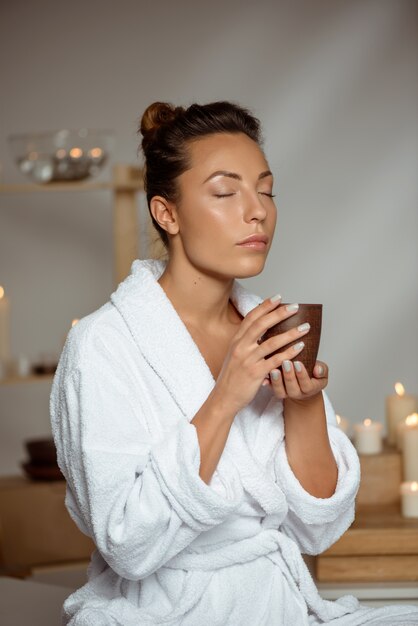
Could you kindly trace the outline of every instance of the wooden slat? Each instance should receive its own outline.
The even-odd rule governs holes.
[[[418,581],[418,559],[416,555],[366,556],[346,556],[334,556],[317,558],[316,563],[316,570],[315,574],[318,581],[323,582],[364,582],[401,581]]]
[[[401,532],[395,528],[389,529],[382,529],[378,532],[372,529],[363,529],[348,531],[332,546],[322,554],[327,556],[348,555],[395,555],[414,554],[418,562],[418,532],[413,529],[405,529]]]
[[[395,504],[400,501],[399,486],[402,480],[402,474],[401,453],[394,447],[389,445],[384,439],[382,452],[378,454],[368,455],[359,455],[361,471],[361,478],[360,487],[356,498],[357,506],[367,506],[376,505]]]
[[[400,506],[396,505],[361,507],[356,511],[356,518],[350,528],[344,533],[340,539],[327,550],[321,553],[325,556],[342,555],[374,555],[405,554],[417,554],[418,560],[418,519],[401,517]]]
[[[52,382],[54,374],[37,374],[39,375],[17,376],[10,376],[0,379],[0,385],[9,385],[26,383],[43,382]]]

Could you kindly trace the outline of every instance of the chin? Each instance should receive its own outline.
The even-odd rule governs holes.
[[[263,256],[263,258],[249,260],[245,263],[241,262],[236,264],[235,271],[235,278],[249,278],[255,276],[259,274],[263,271],[265,264],[266,260],[266,256]]]

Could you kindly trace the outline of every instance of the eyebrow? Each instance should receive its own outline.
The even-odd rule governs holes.
[[[220,176],[220,175],[228,177],[242,181],[242,177],[238,174],[236,173],[223,170],[219,170],[214,172],[202,182],[205,183],[212,178],[216,176]],[[269,170],[263,172],[258,176],[258,180],[259,180],[268,176],[273,176],[272,172]]]

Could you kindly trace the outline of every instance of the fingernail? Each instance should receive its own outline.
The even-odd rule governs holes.
[[[305,331],[310,329],[310,324],[308,323],[304,323],[300,325],[297,328],[298,331],[301,332]]]
[[[299,372],[303,371],[302,370],[302,367],[300,362],[298,361],[294,361],[294,363],[295,369]]]
[[[272,302],[276,302],[278,301],[283,297],[279,294],[277,294],[270,298],[271,303]]]
[[[291,361],[289,360],[285,360],[284,359],[283,364],[285,371],[289,372],[291,369]]]
[[[290,312],[291,311],[297,311],[299,307],[299,304],[289,304],[291,305],[287,305],[286,310]]]
[[[303,341],[302,341],[295,344],[294,343],[293,348],[296,352],[297,351],[301,350],[304,346],[305,345]]]
[[[324,373],[324,369],[322,365],[319,365],[317,368],[319,375],[322,375]]]
[[[278,380],[280,375],[280,372],[277,370],[272,370],[270,373],[271,378],[273,378],[273,380]]]

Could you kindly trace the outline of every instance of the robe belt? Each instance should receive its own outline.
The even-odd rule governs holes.
[[[288,549],[289,541],[293,544],[292,557],[303,561],[301,555],[293,541],[286,537],[277,529],[270,528],[262,531],[253,536],[225,545],[219,545],[211,550],[209,545],[207,550],[196,552],[185,549],[166,563],[165,567],[176,569],[213,571],[217,569],[251,561],[261,556],[265,556],[275,552],[286,544]]]
[[[163,567],[188,570],[200,570],[199,575],[222,568],[251,561],[261,556],[265,556],[282,569],[291,586],[296,586],[304,598],[309,609],[325,621],[339,617],[352,612],[359,607],[359,601],[353,596],[344,596],[336,602],[327,601],[322,598],[295,542],[276,528],[271,528],[262,531],[251,537],[204,552],[190,552],[185,549],[166,563]]]

